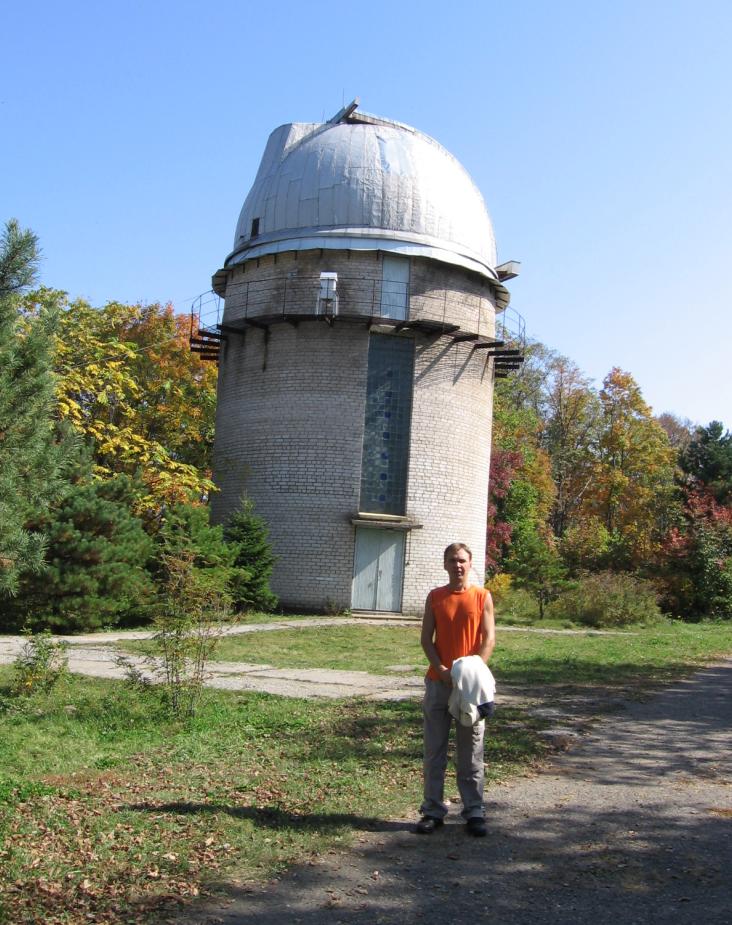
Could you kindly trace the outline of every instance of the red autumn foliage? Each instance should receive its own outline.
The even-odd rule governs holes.
[[[500,561],[511,544],[512,525],[502,518],[503,501],[506,497],[517,472],[523,464],[523,454],[518,451],[503,450],[494,446],[491,454],[487,522],[486,569],[491,575],[498,570]]]

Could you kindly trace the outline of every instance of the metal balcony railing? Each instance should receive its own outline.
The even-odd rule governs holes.
[[[505,343],[514,345],[524,351],[526,346],[526,333],[525,322],[523,316],[509,305],[503,312],[496,314],[496,322],[495,335],[497,339]]]
[[[191,351],[199,356],[201,360],[218,362],[220,354],[220,345],[225,336],[221,330],[221,319],[223,311],[223,300],[212,290],[201,295],[194,300],[191,308],[189,342]]]
[[[332,324],[336,319],[374,323],[388,323],[396,328],[409,327],[452,337],[456,340],[473,341],[478,346],[498,349],[505,345],[509,348],[501,359],[504,366],[510,361],[512,369],[522,362],[526,340],[524,318],[511,307],[495,314],[488,299],[477,294],[463,293],[457,295],[451,291],[423,293],[410,291],[408,284],[396,281],[344,277],[339,274],[330,299],[323,299],[323,279],[320,275],[260,278],[243,281],[237,287],[235,310],[224,319],[224,301],[211,290],[195,299],[191,309],[191,347],[207,359],[218,358],[218,342],[232,331],[281,322],[323,318]]]
[[[220,325],[222,321],[224,301],[214,291],[207,291],[196,298],[191,307],[191,322],[190,333],[191,337],[202,336],[208,334],[216,334],[220,332]]]

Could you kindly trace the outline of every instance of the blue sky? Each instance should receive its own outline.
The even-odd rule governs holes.
[[[391,2],[349,3],[154,2],[26,2],[6,7],[0,77],[0,219],[15,217],[39,235],[44,254],[41,282],[93,301],[169,301],[185,312],[230,251],[237,218],[270,131],[282,122],[326,119],[357,95],[364,110],[412,124],[436,138],[463,162],[483,193],[495,226],[500,260],[520,259],[523,274],[511,284],[514,307],[524,315],[530,335],[571,358],[598,383],[615,365],[632,372],[656,412],[669,411],[702,424],[717,418],[731,429],[732,261],[732,5],[727,0],[576,2]]]

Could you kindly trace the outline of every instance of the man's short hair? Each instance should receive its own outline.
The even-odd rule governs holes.
[[[472,561],[472,552],[466,543],[459,542],[454,542],[447,546],[444,552],[443,561],[446,562],[449,556],[462,550],[466,552],[470,560]]]

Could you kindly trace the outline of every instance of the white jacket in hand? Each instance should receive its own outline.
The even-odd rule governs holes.
[[[491,671],[479,656],[472,655],[456,659],[451,668],[453,686],[448,705],[449,712],[463,725],[471,726],[482,720],[478,707],[494,701],[496,684]]]

